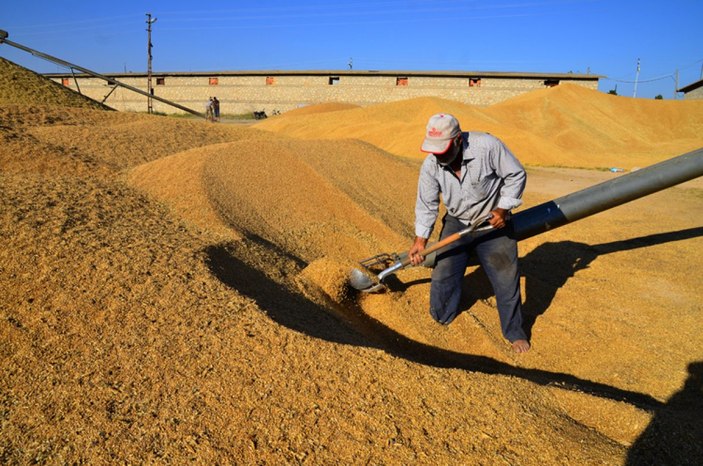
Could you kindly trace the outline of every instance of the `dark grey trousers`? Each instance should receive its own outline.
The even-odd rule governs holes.
[[[436,264],[432,274],[430,301],[430,313],[435,320],[442,324],[449,324],[459,313],[462,280],[469,262],[471,251],[475,252],[493,288],[496,298],[503,336],[511,342],[527,338],[522,326],[522,316],[517,247],[516,241],[507,236],[507,229],[488,232],[476,232],[461,239],[459,246],[438,254]],[[443,220],[444,224],[440,235],[442,239],[467,227],[454,217],[446,215]]]

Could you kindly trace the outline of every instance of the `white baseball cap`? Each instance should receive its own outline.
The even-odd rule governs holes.
[[[424,152],[438,154],[444,154],[449,148],[452,140],[462,132],[458,121],[453,115],[441,113],[432,116],[429,120],[426,129],[426,135],[420,150]]]

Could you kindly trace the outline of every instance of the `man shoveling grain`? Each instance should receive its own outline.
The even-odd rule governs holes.
[[[520,206],[527,176],[522,165],[500,140],[490,134],[478,132],[462,132],[458,121],[450,114],[435,114],[429,120],[421,150],[429,154],[423,162],[420,172],[415,213],[415,240],[408,253],[412,263],[418,266],[424,259],[419,253],[424,250],[438,216],[440,195],[447,210],[440,235],[442,239],[486,218],[492,227],[489,231],[478,229],[459,240],[459,245],[438,254],[432,274],[430,298],[430,314],[437,323],[448,325],[458,315],[461,295],[461,285],[471,252],[475,252],[492,285],[496,298],[503,336],[510,342],[515,353],[529,352],[530,344],[523,328],[517,250],[517,242],[508,236],[505,228],[511,209]]]

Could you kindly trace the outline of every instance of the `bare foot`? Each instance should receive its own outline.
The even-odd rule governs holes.
[[[517,340],[513,342],[512,343],[512,348],[515,353],[525,353],[529,351],[530,347],[530,343],[526,340],[520,339],[522,340]]]

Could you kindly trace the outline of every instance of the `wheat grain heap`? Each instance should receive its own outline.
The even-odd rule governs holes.
[[[532,317],[532,352],[516,357],[501,337],[491,289],[479,266],[468,269],[463,312],[448,328],[435,325],[428,314],[429,269],[411,268],[399,272],[389,292],[361,295],[349,289],[346,275],[358,260],[382,252],[401,252],[410,247],[420,145],[427,116],[440,111],[455,113],[465,129],[489,131],[501,137],[529,169],[525,208],[620,175],[603,169],[642,167],[703,146],[703,102],[651,101],[610,96],[566,84],[532,93],[485,109],[429,98],[366,107],[332,104],[306,108],[246,126],[110,111],[6,60],[0,59],[0,453],[1,463],[404,464],[691,464],[703,462],[702,423],[703,336],[700,331],[703,181],[694,180],[519,243],[525,308]]]

